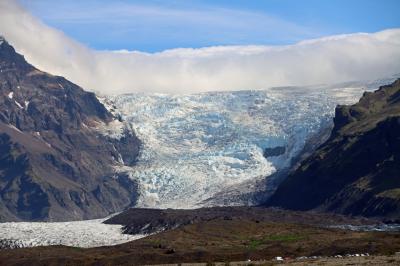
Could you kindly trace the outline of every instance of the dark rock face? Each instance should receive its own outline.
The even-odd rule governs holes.
[[[278,146],[276,147],[270,148],[266,148],[264,151],[264,157],[269,158],[267,157],[272,157],[281,155],[285,153],[286,151],[286,147],[284,146]]]
[[[329,139],[299,166],[279,187],[276,192],[266,204],[270,206],[278,206],[289,209],[300,210],[306,210],[315,209],[325,211],[331,211],[345,214],[371,216],[378,216],[396,219],[400,218],[400,79],[390,85],[384,86],[374,92],[366,92],[357,104],[350,106],[337,106],[334,121],[334,128]]]
[[[125,165],[133,165],[139,152],[140,142],[133,133],[127,133],[120,139],[112,139],[100,134],[96,128],[100,124],[106,124],[115,119],[97,99],[93,93],[87,92],[65,79],[42,72],[32,66],[6,42],[0,42],[0,221],[13,220],[73,220],[102,217],[125,208],[134,204],[137,199],[137,184],[123,174],[116,174],[113,167],[122,156]]]

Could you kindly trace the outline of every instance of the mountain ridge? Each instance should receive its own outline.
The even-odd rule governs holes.
[[[16,52],[7,41],[3,40],[0,44],[0,103],[0,145],[1,149],[0,162],[0,221],[36,220],[63,221],[104,217],[134,204],[137,199],[137,184],[124,174],[115,172],[114,165],[118,164],[121,158],[131,165],[135,163],[135,158],[139,152],[140,142],[132,132],[126,132],[119,138],[111,138],[102,134],[97,128],[116,120],[97,99],[94,93],[86,91],[62,77],[50,75],[37,69],[25,61],[24,57]],[[125,149],[131,150],[129,155]]]

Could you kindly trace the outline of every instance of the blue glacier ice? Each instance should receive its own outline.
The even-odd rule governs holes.
[[[292,158],[299,154],[308,139],[319,132],[323,128],[331,125],[336,104],[353,104],[361,95],[365,88],[376,88],[377,84],[354,83],[337,86],[316,86],[304,88],[292,87],[230,92],[212,92],[197,94],[174,95],[137,93],[108,97],[107,102],[115,106],[114,113],[118,113],[144,143],[136,167],[117,166],[118,171],[127,171],[131,178],[139,181],[141,197],[138,203],[138,207],[171,208],[186,208],[201,207],[202,203],[228,187],[234,187],[244,183],[254,183],[289,165]],[[283,145],[286,149],[284,154],[278,156],[265,158],[262,153],[267,146],[271,148]]]

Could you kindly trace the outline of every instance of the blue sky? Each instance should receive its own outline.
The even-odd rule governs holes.
[[[290,44],[306,39],[330,35],[359,32],[374,32],[389,28],[400,28],[399,12],[400,8],[400,0],[303,0],[263,0],[244,1],[236,0],[182,0],[160,1],[152,0],[146,1],[124,0],[115,1],[97,0],[71,0],[67,1],[47,0],[20,0],[21,4],[45,23],[64,32],[69,36],[97,50],[118,50],[123,49],[153,52],[182,47],[199,47],[219,45],[275,45]]]

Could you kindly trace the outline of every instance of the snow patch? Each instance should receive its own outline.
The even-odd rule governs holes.
[[[96,130],[98,130],[102,135],[115,139],[119,139],[123,137],[126,130],[133,130],[127,126],[130,126],[118,120],[114,120],[110,122],[106,124],[106,123],[101,122],[96,125]]]
[[[59,87],[64,90],[64,87],[59,83],[58,82]]]
[[[18,129],[18,128],[11,124],[6,125],[13,129],[21,133],[22,133],[22,131]]]
[[[23,107],[18,101],[14,100],[15,104],[21,109],[25,109]]]
[[[14,92],[11,91],[8,95],[9,100],[10,99],[13,99]]]

